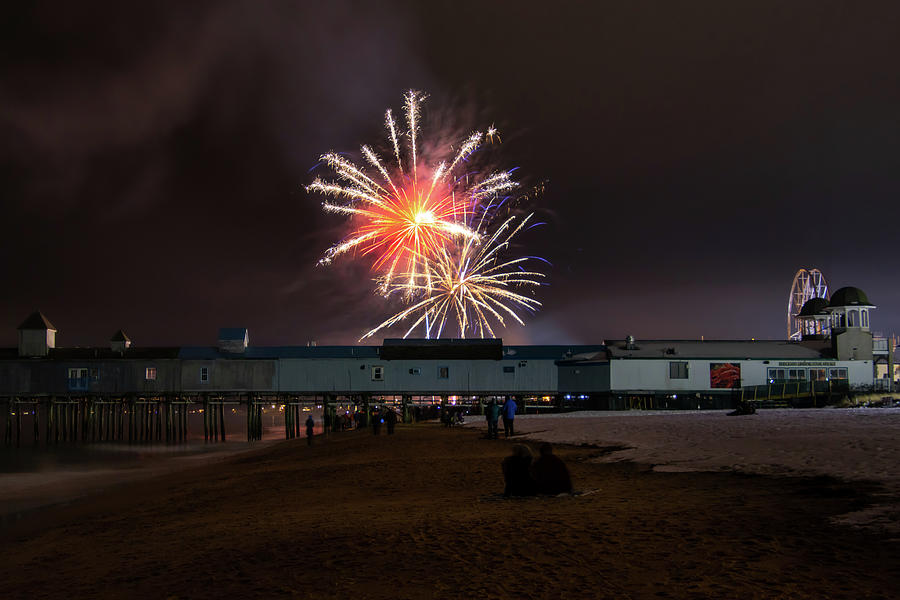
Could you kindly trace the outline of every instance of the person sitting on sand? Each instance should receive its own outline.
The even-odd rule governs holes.
[[[502,467],[505,483],[504,496],[530,496],[536,494],[535,484],[530,472],[532,460],[532,454],[529,448],[522,444],[514,444],[512,448],[512,455],[505,458],[502,462]]]
[[[569,472],[564,462],[554,454],[550,443],[543,443],[539,448],[540,456],[532,465],[531,472],[534,477],[537,493],[541,494],[556,495],[563,493],[572,493],[572,485]]]

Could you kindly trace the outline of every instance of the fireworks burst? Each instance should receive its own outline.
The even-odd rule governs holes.
[[[361,151],[370,167],[374,169],[372,174],[335,152],[322,155],[320,159],[334,171],[338,181],[327,181],[317,178],[306,189],[333,198],[322,203],[326,211],[351,216],[357,227],[350,235],[327,250],[319,264],[327,265],[340,255],[356,249],[365,255],[374,254],[373,270],[383,273],[381,291],[386,292],[393,282],[395,272],[406,273],[408,283],[430,273],[429,257],[435,256],[447,245],[458,239],[475,239],[477,235],[470,225],[482,200],[518,186],[508,172],[496,172],[470,183],[471,177],[458,177],[456,171],[482,143],[486,134],[478,131],[465,138],[451,159],[442,161],[431,167],[419,165],[418,144],[420,105],[424,98],[419,92],[411,91],[404,96],[410,161],[405,170],[397,123],[390,109],[386,112],[385,124],[397,164],[395,168],[385,163],[371,147],[363,145]],[[492,125],[487,135],[496,137],[497,133]],[[414,291],[410,286],[407,296]]]
[[[505,326],[505,319],[510,318],[524,325],[515,309],[537,310],[541,305],[539,301],[514,291],[516,287],[536,287],[541,285],[538,279],[544,277],[542,273],[525,270],[523,264],[533,258],[527,257],[505,260],[501,257],[513,238],[531,218],[531,214],[513,228],[515,217],[509,217],[489,238],[470,237],[457,247],[442,248],[436,257],[429,259],[433,266],[434,277],[425,283],[419,275],[410,277],[412,283],[402,286],[393,286],[391,291],[405,291],[410,286],[425,298],[398,313],[367,333],[360,341],[409,318],[414,320],[404,336],[409,336],[418,326],[423,326],[426,336],[439,338],[448,322],[455,321],[462,339],[470,329],[480,337],[495,336],[491,323],[493,319],[501,326]]]
[[[321,156],[321,160],[334,172],[335,180],[315,179],[306,189],[326,196],[322,205],[325,211],[348,216],[353,224],[352,233],[328,249],[318,264],[325,265],[351,251],[374,257],[372,268],[377,272],[378,291],[384,295],[399,294],[409,306],[369,332],[363,339],[410,318],[414,321],[404,338],[422,325],[426,337],[438,337],[454,320],[462,338],[470,332],[481,337],[494,336],[493,323],[505,326],[507,318],[524,325],[516,310],[535,311],[542,305],[535,299],[517,292],[515,288],[539,286],[540,273],[523,269],[528,257],[507,260],[502,257],[514,236],[532,219],[530,215],[514,226],[515,217],[508,218],[491,233],[491,224],[505,200],[503,194],[518,187],[508,170],[482,173],[461,172],[473,154],[486,142],[500,142],[499,132],[493,125],[485,131],[475,131],[460,141],[456,149],[434,162],[423,159],[418,138],[421,121],[420,107],[425,97],[414,90],[404,95],[405,132],[388,108],[384,120],[392,156],[384,161],[373,148],[365,145],[360,148],[367,165],[363,167],[332,151]]]

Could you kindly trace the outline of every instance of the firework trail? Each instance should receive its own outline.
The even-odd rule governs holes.
[[[514,237],[532,219],[530,215],[513,227],[516,217],[509,217],[490,237],[481,231],[484,221],[483,217],[476,231],[479,235],[466,238],[456,247],[443,247],[435,257],[429,259],[433,266],[432,280],[425,282],[421,274],[410,274],[408,283],[391,285],[390,290],[406,293],[411,289],[422,298],[367,333],[360,340],[370,337],[383,329],[397,325],[409,318],[413,321],[403,337],[407,337],[421,325],[425,331],[425,337],[439,338],[448,324],[455,321],[461,339],[470,331],[479,337],[494,337],[491,320],[505,328],[505,319],[510,318],[523,325],[525,324],[515,310],[522,309],[534,312],[542,305],[539,301],[514,291],[514,288],[540,286],[539,278],[545,277],[541,272],[525,270],[522,264],[534,258],[524,257],[507,260],[501,257]]]
[[[475,241],[480,235],[470,226],[483,202],[517,186],[508,172],[494,172],[481,179],[458,176],[457,171],[480,146],[486,136],[493,140],[498,133],[493,126],[485,133],[476,131],[462,141],[452,159],[440,161],[434,166],[420,165],[419,146],[420,106],[426,97],[412,89],[403,97],[408,132],[401,133],[390,109],[385,114],[385,124],[397,167],[386,164],[371,147],[365,145],[360,149],[372,173],[333,151],[320,158],[336,175],[335,182],[316,178],[306,190],[320,193],[328,198],[321,204],[326,211],[349,216],[356,227],[351,234],[325,252],[319,264],[328,265],[338,256],[354,250],[375,256],[372,268],[382,274],[380,290],[383,294],[393,287],[396,273],[403,273],[407,298],[415,294],[424,280],[426,289],[432,276],[431,260],[441,254],[445,247],[463,240]],[[410,160],[405,169],[400,139],[408,138]]]

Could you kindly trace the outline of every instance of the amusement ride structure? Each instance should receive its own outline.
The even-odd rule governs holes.
[[[797,341],[802,340],[804,321],[798,317],[802,308],[807,301],[813,298],[824,298],[827,302],[829,294],[827,283],[821,271],[815,268],[809,269],[801,268],[795,274],[789,296],[787,315],[787,327],[788,339]]]

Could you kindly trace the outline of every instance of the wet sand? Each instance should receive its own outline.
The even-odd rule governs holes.
[[[591,447],[558,447],[557,453],[569,464],[577,490],[597,490],[578,497],[501,499],[500,460],[509,453],[509,442],[482,439],[482,431],[424,424],[398,427],[396,435],[376,437],[365,431],[318,437],[312,448],[300,439],[234,456],[216,463],[121,484],[67,505],[34,512],[0,531],[0,571],[4,598],[217,598],[222,597],[389,598],[893,598],[900,588],[899,544],[881,533],[833,524],[830,518],[865,506],[876,487],[824,478],[796,478],[715,473],[658,473],[641,464],[595,462],[610,449]]]

